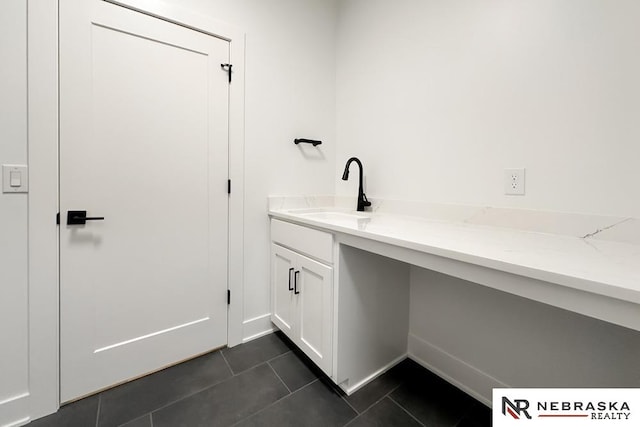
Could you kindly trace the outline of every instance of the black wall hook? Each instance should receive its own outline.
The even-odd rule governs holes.
[[[322,141],[316,140],[307,139],[303,138],[297,138],[299,139],[294,139],[294,144],[299,145],[297,144],[304,143],[309,143],[313,145],[314,147],[322,144]]]

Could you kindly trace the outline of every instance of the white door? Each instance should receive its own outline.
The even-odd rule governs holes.
[[[60,276],[61,332],[61,401],[65,402],[227,344],[228,111],[228,76],[220,65],[229,61],[229,42],[102,1],[94,0],[61,0],[60,5]],[[88,220],[85,225],[68,225],[68,211],[87,211],[87,217],[104,217],[104,220]]]

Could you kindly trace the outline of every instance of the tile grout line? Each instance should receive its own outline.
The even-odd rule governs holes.
[[[217,386],[225,382],[230,380],[236,376],[227,364],[231,372],[231,376],[218,381],[203,388],[183,396],[177,399],[171,401],[159,407],[152,409],[149,413],[151,416],[155,412],[157,412],[165,408],[183,400],[194,396],[195,395]],[[256,365],[255,367],[250,369],[253,369],[260,365]],[[226,360],[223,355],[223,359]]]
[[[285,352],[271,358],[265,361],[268,363],[269,363],[286,355],[290,353],[296,354],[291,350],[289,350]]]
[[[235,373],[232,368],[232,372],[234,376],[255,368],[265,363],[268,363],[285,355],[292,352],[292,350],[291,350],[286,351],[286,352],[260,362],[248,368],[242,370]]]
[[[221,349],[220,351],[221,357],[222,357],[226,365],[231,373],[232,377],[236,375],[231,367],[229,363],[224,355],[223,351]]]
[[[228,361],[220,349],[220,354],[229,370],[231,374],[231,376],[217,382],[187,395],[183,396],[178,399],[169,402],[159,407],[152,409],[149,413],[152,419],[152,414],[168,407],[176,403],[200,393],[225,382],[235,377],[258,367],[264,364],[268,364],[268,361],[261,363],[239,372],[235,374]],[[268,360],[271,361],[289,352],[287,352]],[[269,364],[269,366],[273,371],[273,369]],[[294,393],[290,393],[288,396]],[[288,387],[284,386],[288,389]]]
[[[291,352],[293,351],[290,349],[285,352],[268,359],[262,361],[256,364],[237,372],[237,373],[232,369],[224,354],[223,357],[227,363],[228,366],[234,376],[240,374],[244,372],[252,369],[263,364],[263,363],[270,362]],[[222,355],[222,350],[221,353]]]
[[[414,416],[414,415],[401,405],[394,399],[390,396],[388,396],[389,399],[402,410],[406,413],[420,425],[424,427],[426,425],[423,423]]]
[[[389,391],[373,403],[360,412],[356,410],[357,413],[362,414],[370,409],[377,404],[381,402],[384,398],[388,397],[402,385],[402,381],[401,383],[394,387]],[[345,397],[344,396],[346,402],[346,395]],[[356,409],[352,407],[354,410]],[[348,400],[347,403],[349,403]]]
[[[149,412],[135,418],[125,421],[124,423],[118,424],[118,427],[122,427],[134,421],[136,421],[144,418],[146,419],[147,417],[150,421],[152,427],[153,425],[151,418],[151,412]]]
[[[204,388],[167,403],[161,406],[150,411],[149,413],[152,417],[152,414],[168,407],[183,400],[191,397],[195,395],[217,386],[221,384],[234,378],[234,377],[242,374],[258,367],[264,364],[267,364],[273,372],[273,368],[267,362],[263,362],[237,374],[233,374],[233,372],[227,362],[227,366],[228,366],[232,374],[231,376],[208,386]],[[284,398],[293,394],[291,393],[282,397]],[[222,354],[222,352],[220,352],[223,358],[226,363],[226,359]],[[302,389],[309,385],[308,384],[301,388]],[[285,384],[285,388],[287,388]]]
[[[355,407],[351,405],[351,403],[345,398],[348,396],[341,396],[341,399],[357,414],[356,418],[361,414]]]
[[[95,427],[98,427],[99,420],[100,414],[102,397],[102,393],[100,393],[98,397],[98,405],[96,414],[96,418]]]
[[[277,377],[285,387],[289,393],[290,395],[292,392],[291,390],[280,376],[273,367],[270,362],[266,362],[266,363],[271,369]]]
[[[361,414],[358,414],[358,415],[346,423],[343,427],[347,427],[352,424],[361,417]]]
[[[402,381],[401,383],[392,388],[392,389],[366,408],[361,412],[357,411],[345,398],[349,396],[343,396],[343,398],[348,405],[358,414],[355,418],[349,421],[344,427],[346,427],[357,419],[362,415],[368,411],[383,400],[388,397],[391,399],[390,395],[402,385]],[[416,417],[411,417],[414,418]]]
[[[244,418],[238,421],[231,425],[231,427],[235,426],[250,418],[255,416],[263,412],[269,408],[277,404],[283,400],[290,397],[299,392],[305,389],[311,385],[319,380],[319,378],[314,379],[314,380],[295,391],[273,402],[267,406],[252,414],[251,414]]]
[[[295,355],[296,354],[292,351],[294,350],[289,350],[284,353],[283,353],[272,358],[267,360],[267,362],[270,362],[280,358],[290,353],[291,353]]]
[[[235,377],[232,374],[232,376],[216,383],[194,392],[183,396],[175,400],[173,400],[159,407],[152,409],[148,414],[152,414],[168,407],[183,400],[187,399],[205,391],[209,389],[219,385]]]
[[[99,393],[99,404],[96,427],[98,427],[99,415],[101,407],[101,402],[103,394],[127,384],[132,384],[144,378],[150,378],[163,372],[167,372],[175,368],[200,358],[220,353],[221,356],[231,375],[227,378],[220,379],[213,383],[203,387],[160,406],[140,415],[135,418],[125,421],[123,425],[143,417],[147,415],[151,416],[151,413],[167,407],[184,399],[195,395],[230,379],[234,377],[234,374],[223,355],[221,349],[218,349],[201,355],[194,358],[167,367],[135,379],[105,390]]]

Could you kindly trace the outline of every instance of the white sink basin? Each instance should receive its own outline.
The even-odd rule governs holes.
[[[300,215],[306,217],[321,220],[331,221],[338,220],[348,220],[369,219],[369,216],[353,213],[347,212],[325,211],[318,212],[314,212],[300,213]]]
[[[371,220],[371,218],[365,214],[362,214],[354,212],[350,212],[327,210],[316,210],[312,211],[308,210],[309,211],[298,211],[294,213],[300,216],[313,220],[330,223],[335,225],[344,226],[362,229],[365,224]]]

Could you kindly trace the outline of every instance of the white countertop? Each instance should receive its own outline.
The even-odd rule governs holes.
[[[637,231],[637,221],[631,218],[598,217],[569,214],[535,213],[510,209],[495,210],[488,216],[480,213],[487,212],[487,208],[462,207],[454,209],[450,207],[434,209],[441,215],[411,215],[398,213],[398,209],[378,209],[374,212],[354,212],[334,198],[304,198],[304,203],[292,203],[288,198],[270,198],[270,215],[274,218],[290,221],[320,229],[393,245],[551,283],[640,305],[640,243],[628,237]],[[606,240],[606,235],[616,236],[616,226],[631,230],[615,240]],[[557,224],[565,224],[570,233],[552,232],[554,227],[565,227]],[[514,224],[530,224],[523,228],[514,228]],[[495,218],[508,218],[503,225]]]

